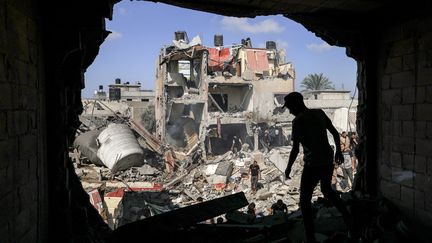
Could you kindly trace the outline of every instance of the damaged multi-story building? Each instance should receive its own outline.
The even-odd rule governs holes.
[[[278,100],[285,95],[294,90],[295,71],[292,62],[285,63],[285,51],[277,49],[275,41],[268,41],[265,48],[253,48],[250,39],[242,40],[242,44],[223,46],[223,35],[214,35],[214,47],[203,46],[198,36],[189,42],[185,32],[177,31],[172,45],[162,48],[157,64],[155,110],[157,125],[157,136],[164,144],[169,144],[178,150],[190,153],[192,149],[199,147],[204,151],[217,154],[223,153],[230,149],[233,137],[236,136],[251,146],[258,146],[253,142],[254,131],[262,124],[270,123],[274,124],[280,121],[274,114],[279,105]],[[282,132],[275,133],[283,136]]]

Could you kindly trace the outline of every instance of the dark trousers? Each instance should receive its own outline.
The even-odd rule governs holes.
[[[306,241],[315,242],[315,238],[314,233],[315,233],[312,208],[311,202],[313,191],[317,184],[320,182],[321,190],[325,198],[331,201],[336,208],[340,211],[345,218],[349,218],[349,213],[347,209],[342,200],[337,194],[331,187],[331,180],[334,167],[332,163],[328,165],[320,166],[313,167],[309,166],[304,167],[301,179],[300,192],[300,207],[302,212],[306,237]]]

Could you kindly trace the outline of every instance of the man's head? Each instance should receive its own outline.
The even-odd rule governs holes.
[[[341,134],[342,137],[346,137],[347,135],[347,134],[344,130]]]
[[[257,161],[255,159],[253,163],[255,165],[257,165]]]
[[[281,205],[282,203],[283,205],[283,202],[280,198],[278,201],[277,199],[277,204]]]
[[[284,98],[285,103],[284,103],[283,107],[285,107],[289,109],[290,113],[294,115],[295,116],[299,114],[302,111],[306,109],[306,107],[304,103],[302,94],[297,92],[292,92],[287,95]]]

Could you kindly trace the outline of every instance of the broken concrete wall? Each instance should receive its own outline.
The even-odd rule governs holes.
[[[252,111],[253,109],[252,95],[253,95],[252,87],[246,84],[241,86],[234,85],[230,86],[225,84],[224,85],[216,84],[209,84],[209,93],[212,94],[213,98],[224,111]],[[213,104],[209,101],[209,108],[210,110]],[[211,111],[219,111],[216,107]]]
[[[274,100],[276,94],[287,94],[294,91],[294,79],[289,79],[285,80],[280,78],[276,78],[272,79],[266,79],[262,80],[252,81],[254,93],[253,97],[254,111],[254,119],[259,122],[260,121],[269,121],[273,119],[273,113],[276,106]]]
[[[432,76],[432,39],[431,18],[427,19],[418,19],[412,22],[407,22],[400,26],[389,26],[381,35],[378,76],[379,83],[378,92],[378,116],[379,120],[377,153],[377,164],[379,187],[382,194],[394,203],[408,216],[416,219],[427,225],[432,226],[432,156],[431,152],[432,136]]]

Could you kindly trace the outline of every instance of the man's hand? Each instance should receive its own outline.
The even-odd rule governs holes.
[[[344,161],[344,157],[341,151],[336,151],[335,156],[335,162],[339,165],[343,163]]]
[[[291,167],[288,166],[285,171],[285,178],[287,179],[291,179],[290,175],[291,171]]]

